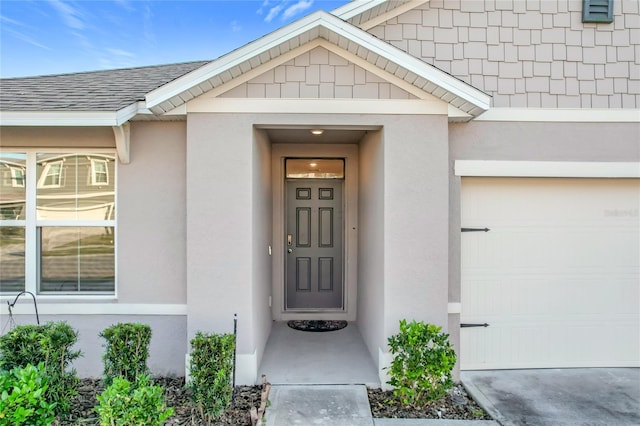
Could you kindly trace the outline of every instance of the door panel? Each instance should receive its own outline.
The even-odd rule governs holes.
[[[285,289],[286,309],[339,309],[343,307],[343,209],[342,194],[343,180],[323,180],[317,179],[309,180],[297,179],[287,181],[286,256],[286,278]]]

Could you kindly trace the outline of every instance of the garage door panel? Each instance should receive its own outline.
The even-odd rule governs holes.
[[[542,179],[462,178],[462,226],[467,227],[489,227],[490,233],[462,233],[462,323],[490,323],[489,328],[466,328],[461,331],[461,365],[463,369],[500,368],[640,366],[640,232],[638,214],[640,203],[640,180],[592,179]]]

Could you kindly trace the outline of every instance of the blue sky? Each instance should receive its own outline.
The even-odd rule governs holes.
[[[330,11],[348,2],[347,0],[238,0],[234,1],[208,0],[0,0],[0,77],[15,77],[64,73],[214,59],[316,10]]]

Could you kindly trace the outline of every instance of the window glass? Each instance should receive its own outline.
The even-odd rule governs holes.
[[[39,242],[38,246],[40,258],[40,275],[39,293],[60,292],[66,293],[83,292],[113,293],[115,289],[115,272],[114,227],[38,227]]]
[[[285,166],[287,178],[298,178],[335,179],[344,179],[344,159],[286,159]]]
[[[39,153],[37,157],[37,220],[115,220],[115,188],[108,176],[114,176],[115,156],[92,154],[45,154]]]
[[[25,184],[26,154],[22,153],[12,153],[0,152],[0,220],[24,220],[25,196]]]
[[[25,290],[25,227],[16,227],[2,226],[0,229],[0,292],[7,292],[16,293]]]

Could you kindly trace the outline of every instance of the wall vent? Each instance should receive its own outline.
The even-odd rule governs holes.
[[[613,22],[613,0],[583,0],[583,15],[582,22],[597,23],[609,23]]]

